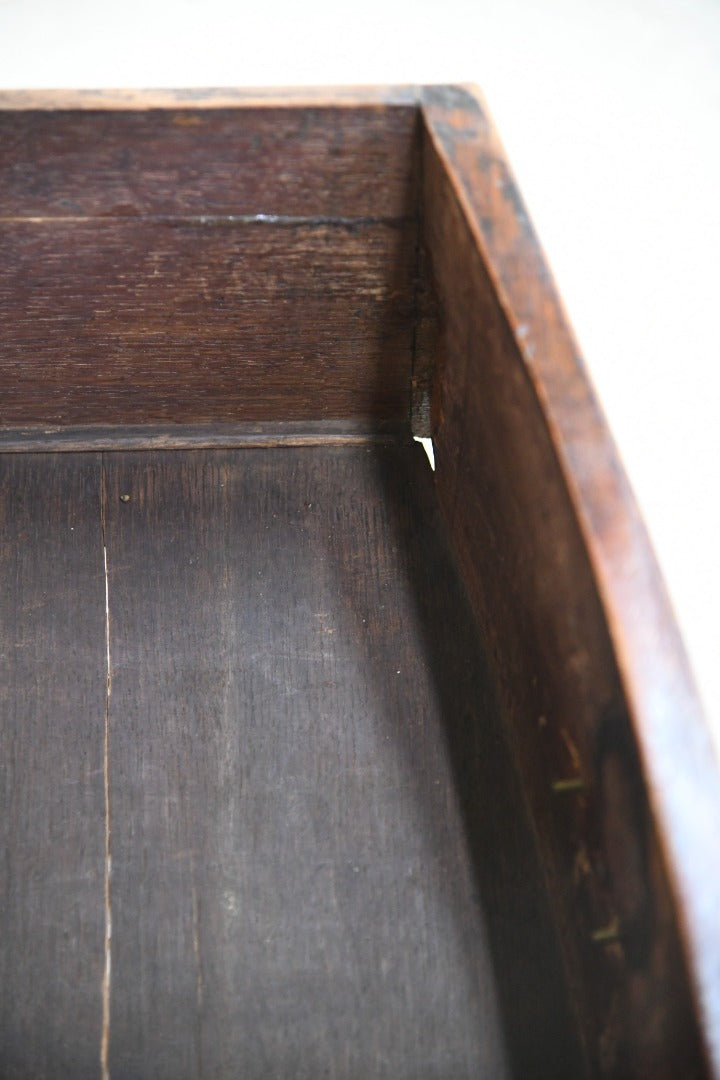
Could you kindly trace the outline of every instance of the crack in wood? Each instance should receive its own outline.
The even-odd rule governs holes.
[[[108,565],[106,535],[106,478],[104,460],[101,462],[101,533],[103,549],[105,593],[106,662],[106,677],[103,766],[105,816],[104,903],[105,912],[104,965],[101,985],[102,1007],[102,1023],[100,1049],[101,1080],[110,1080],[109,1059],[111,982],[111,951],[112,929],[111,890],[111,837],[109,769],[109,735],[111,680],[109,593]]]

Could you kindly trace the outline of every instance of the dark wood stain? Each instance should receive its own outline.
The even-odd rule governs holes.
[[[563,1006],[537,862],[523,804],[498,724],[470,614],[442,537],[424,454],[414,448],[320,448],[105,456],[112,680],[110,758],[113,852],[113,970],[111,1060],[112,1076],[217,1075],[327,1077],[503,1076],[519,1061],[522,1076],[577,1076],[573,1036]]]
[[[3,424],[184,423],[274,420],[365,418],[379,421],[409,417],[416,231],[413,223],[351,227],[326,225],[213,224],[175,219],[162,223],[131,219],[61,223],[1,222],[0,309],[7,332],[0,355],[0,419]]]
[[[0,596],[0,772],[2,873],[0,882],[0,1074],[6,1078],[98,1076],[101,1031],[101,982],[104,964],[104,796],[103,773],[106,669],[104,577],[100,513],[100,455],[41,455],[0,457]]]
[[[6,577],[3,651],[11,656],[3,692],[4,813],[6,873],[2,914],[1,1068],[4,1076],[97,1076],[100,1062],[105,941],[105,839],[110,836],[111,977],[109,983],[109,1070],[112,1077],[232,1075],[354,1076],[578,1076],[577,1049],[533,835],[470,612],[445,539],[424,454],[412,444],[104,454],[8,455],[2,458],[3,564]],[[110,696],[106,702],[104,539],[109,557]],[[109,817],[104,802],[105,708],[108,718]]]
[[[434,104],[430,94],[424,160],[425,233],[442,310],[441,370],[436,374],[433,422],[438,496],[493,658],[493,669],[531,806],[556,908],[571,985],[593,1074],[623,1077],[692,1077],[704,1074],[703,1054],[691,1003],[672,895],[660,847],[648,813],[627,808],[648,805],[648,785],[637,749],[643,723],[634,728],[594,570],[589,559],[583,518],[574,500],[577,482],[598,502],[603,494],[606,515],[616,506],[618,534],[633,521],[634,507],[611,490],[617,467],[605,429],[577,359],[525,215],[485,117],[465,100]],[[574,432],[578,445],[594,444],[593,474],[564,474],[557,430]],[[597,751],[609,715],[625,733],[612,766]],[[674,628],[670,624],[664,649],[673,665]],[[625,610],[626,626],[639,617],[635,608]],[[683,693],[674,700],[682,721]]]
[[[464,86],[328,90],[0,93],[0,369],[1,783],[4,872],[0,909],[0,1075],[10,1077],[435,1077],[609,1077],[624,1080],[720,1077],[718,970],[720,787],[712,750],[652,551],[524,207],[482,103]],[[108,546],[111,682],[106,679],[104,544]],[[434,437],[435,482],[409,428]],[[109,899],[112,911],[111,978],[104,981]]]
[[[418,114],[415,108],[379,105],[354,108],[164,109],[137,111],[20,110],[0,112],[0,204],[2,217],[132,216],[163,215],[300,215],[304,216],[398,218],[407,212],[409,188],[416,180],[415,153]]]

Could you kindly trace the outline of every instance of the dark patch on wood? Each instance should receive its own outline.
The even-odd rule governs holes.
[[[104,963],[104,807],[103,762],[106,674],[105,649],[105,595],[100,514],[100,460],[98,455],[0,456],[0,592],[3,601],[0,622],[0,830],[3,866],[0,882],[0,1073],[4,1077],[96,1077],[99,1073],[101,1025],[101,981]]]
[[[464,126],[469,127],[479,111],[477,99],[471,87],[467,86],[451,84],[447,85],[432,85],[423,87],[420,98],[423,105],[434,107],[439,110],[446,111],[460,110],[463,116]]]

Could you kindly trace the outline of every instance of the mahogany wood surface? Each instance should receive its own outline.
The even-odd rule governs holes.
[[[417,112],[411,108],[377,104],[353,109],[313,108],[111,111],[0,110],[0,312],[6,332],[0,358],[1,424],[215,423],[326,418],[409,421],[417,249]]]
[[[417,110],[408,107],[379,104],[353,108],[307,107],[145,109],[141,111],[6,109],[0,95],[0,218],[66,218],[104,216],[191,215],[293,215],[302,217],[395,219],[415,210],[410,187],[418,179],[414,152],[418,125]]]
[[[235,1075],[243,1051],[246,1076],[288,1073],[292,1045],[297,1076],[450,1076],[720,1078],[720,786],[716,761],[651,547],[527,214],[481,100],[465,87],[0,93],[0,418],[3,602],[6,854],[5,975],[20,984],[0,997],[7,1075],[50,1075],[54,1055],[72,1076],[102,1068],[117,1076]],[[105,693],[103,544],[110,560],[111,695]],[[104,974],[103,896],[115,895],[112,989]],[[435,491],[409,428],[435,441]]]
[[[471,610],[448,544],[424,453],[411,445],[87,454],[15,455],[4,458],[3,511],[15,521],[3,567],[4,648],[26,658],[17,662],[1,740],[14,794],[5,816],[8,902],[0,910],[4,978],[0,1000],[0,1071],[7,1076],[97,1077],[101,1058],[106,894],[111,962],[107,987],[106,1070],[110,1077],[439,1077],[578,1077],[582,1066],[540,860]],[[103,545],[107,558],[109,684],[105,677]]]
[[[0,307],[9,330],[0,355],[0,418],[4,424],[30,423],[57,424],[168,422],[186,423],[337,418],[385,420],[409,416],[416,228],[399,225],[289,224],[132,219],[51,223],[13,223],[1,225],[3,258],[0,276]]]
[[[424,234],[440,299],[442,334],[432,413],[438,494],[486,635],[545,857],[592,1071],[602,1075],[692,1077],[720,1065],[720,877],[716,871],[720,832],[720,796],[716,763],[657,567],[641,521],[500,145],[478,100],[460,88],[429,90],[424,108]]]

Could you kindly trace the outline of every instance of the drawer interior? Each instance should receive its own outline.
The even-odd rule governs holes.
[[[119,1076],[247,1076],[524,1076],[539,1056],[560,1075],[577,1065],[576,1037],[562,990],[562,973],[525,800],[508,748],[473,618],[440,522],[426,456],[413,445],[7,455],[2,459],[4,623],[14,678],[2,691],[3,714],[15,722],[5,734],[3,839],[6,855],[1,994],[5,1063],[25,1075],[94,1075],[102,1036],[101,986],[108,997],[108,1069]],[[42,1037],[29,1037],[42,1017]]]
[[[657,781],[673,771],[634,681],[633,656],[603,553],[632,534],[647,557],[616,459],[508,168],[482,109],[466,90],[451,87],[281,96],[228,93],[6,98],[0,112],[0,655],[3,874],[0,913],[0,1074],[21,1077],[456,1077],[703,1076],[709,1059],[697,1012],[701,965],[692,947],[701,907],[678,918],[685,811]],[[649,583],[649,620],[665,620],[663,594]],[[433,438],[436,472],[413,437]],[[684,679],[681,659],[652,676]],[[657,681],[652,701],[671,700]]]

